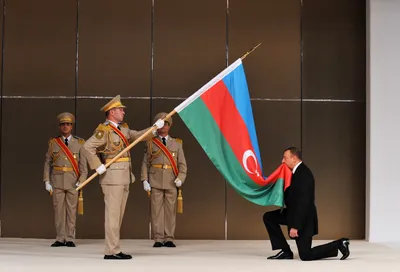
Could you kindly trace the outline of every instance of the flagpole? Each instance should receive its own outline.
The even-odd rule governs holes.
[[[241,60],[243,60],[256,49],[261,45],[261,41],[260,43],[244,54],[241,58]]]
[[[134,146],[141,141],[156,128],[154,124],[152,127],[148,129],[145,133],[138,138],[123,150],[109,162],[105,164],[106,169],[107,168],[125,153],[127,152]],[[76,188],[75,190],[78,191],[80,190],[98,175],[98,173],[96,172],[93,174]],[[261,43],[260,43],[254,47],[243,55],[241,58],[242,61],[245,58],[261,45]],[[171,117],[176,113],[177,113],[176,108],[170,112],[163,120],[165,121]],[[187,99],[185,101],[180,104],[180,105],[184,103]]]

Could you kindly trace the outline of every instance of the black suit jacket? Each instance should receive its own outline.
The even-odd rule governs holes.
[[[288,231],[292,228],[298,229],[299,236],[304,236],[311,237],[318,234],[318,223],[317,212],[315,204],[315,183],[313,175],[310,169],[302,162],[297,168],[292,177],[291,184],[285,192],[285,200]]]

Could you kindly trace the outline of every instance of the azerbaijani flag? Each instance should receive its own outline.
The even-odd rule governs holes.
[[[175,109],[216,167],[232,187],[244,198],[258,205],[267,206],[273,205],[283,207],[284,201],[284,190],[289,186],[292,172],[284,163],[279,167],[268,177],[264,177],[262,173],[262,166],[250,99],[245,75],[242,60],[238,59],[178,106]]]

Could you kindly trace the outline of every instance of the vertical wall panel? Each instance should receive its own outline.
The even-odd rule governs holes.
[[[151,20],[151,1],[137,1],[120,0],[111,2],[105,1],[81,1],[79,13],[79,69],[78,96],[96,95],[110,97],[110,99],[79,99],[77,106],[77,115],[80,121],[77,132],[84,137],[89,138],[99,123],[104,122],[105,118],[104,113],[100,112],[100,108],[112,98],[118,94],[122,95],[122,102],[127,105],[125,118],[132,129],[141,129],[148,125],[150,100],[128,100],[123,98],[127,96],[137,97],[150,95]],[[121,238],[148,238],[149,207],[147,197],[140,187],[140,180],[130,186],[130,192],[121,232]],[[85,199],[89,210],[85,218],[78,222],[83,230],[82,237],[104,238],[104,207],[103,194],[97,178],[87,190]],[[141,159],[142,151],[139,147],[134,147],[131,151],[133,162],[133,171],[138,180],[140,173],[139,163]]]
[[[316,180],[316,196],[320,228],[319,239],[329,239],[345,236],[355,239],[364,238],[365,212],[365,84],[366,80],[365,71],[365,1],[347,1],[343,0],[331,2],[310,0],[304,1],[302,30],[304,43],[303,72],[303,99],[317,99],[312,102],[303,102],[302,137],[304,159],[314,173]],[[333,99],[343,101],[339,103],[318,101],[322,99]]]
[[[330,1],[308,0],[304,1],[303,16],[304,64],[303,67],[303,98],[354,99],[365,100],[365,83],[366,47],[365,0],[356,0],[350,1],[346,0]]]
[[[187,97],[196,91],[225,67],[225,40],[226,0],[208,0],[195,2],[180,0],[165,1],[155,0],[154,48],[154,88],[153,95],[157,97],[175,96],[182,97]],[[183,138],[185,151],[188,158],[188,177],[184,190],[185,214],[178,216],[177,231],[177,237],[195,239],[224,239],[225,204],[224,193],[224,183],[220,175],[186,127],[182,123],[176,122],[173,127],[173,135]],[[182,101],[178,100],[155,99],[154,104],[153,116],[160,110],[169,112]]]
[[[225,17],[226,4],[226,0],[210,0],[196,1],[174,0],[165,1],[161,0],[155,0],[154,42],[154,96],[172,96],[187,97],[197,90],[218,73],[225,68],[225,45],[226,37],[225,25],[226,15]]]
[[[303,119],[303,149],[304,161],[313,172],[315,179],[317,208],[319,219],[319,232],[318,239],[330,239],[342,237],[349,237],[353,239],[365,239],[365,124],[364,120],[365,114],[365,104],[361,103],[305,103]]]
[[[33,96],[44,95],[74,95],[75,86],[75,56],[76,2],[65,0],[58,1],[44,0],[35,1],[25,0],[6,1],[5,44],[4,69],[4,84],[3,95],[29,95]]]
[[[276,99],[289,98],[300,98],[300,0],[294,0],[274,1],[270,0],[229,0],[229,58],[230,64],[260,42],[263,44],[244,60],[244,64],[251,96],[258,98],[272,98]]]
[[[0,45],[2,52],[1,50],[0,59],[0,86],[0,99],[2,99],[3,84],[3,66],[2,68],[3,60],[3,44]],[[3,42],[3,37],[4,39],[3,32],[3,22],[4,18],[3,15],[4,10],[3,8],[4,4],[4,0],[0,0],[0,26],[1,42]],[[0,125],[1,127],[2,113],[2,100],[0,102]],[[1,192],[0,193],[0,222],[1,220],[1,209],[2,205]],[[1,174],[2,170],[0,166],[0,187],[1,189]],[[0,140],[2,136],[2,130],[0,130]],[[1,139],[0,141],[0,155],[1,153]],[[0,159],[0,164],[1,166],[1,157]]]
[[[79,21],[79,32],[80,36],[79,49],[79,95],[99,95],[114,96],[118,94],[125,96],[149,96],[150,78],[151,26],[151,1],[141,1],[119,0],[110,1],[102,0],[86,0],[80,2]]]
[[[3,237],[44,238],[55,238],[54,214],[52,200],[45,188],[43,180],[43,168],[49,140],[60,134],[56,116],[61,112],[74,110],[74,100],[61,100],[43,99],[39,100],[23,99],[4,99],[3,104],[3,112],[8,117],[2,119],[3,130],[1,154],[2,158],[1,165],[1,182],[2,205],[1,216]]]
[[[229,57],[232,62],[258,43],[262,41],[262,45],[244,60],[244,66],[251,97],[261,99],[252,101],[253,111],[263,167],[264,174],[268,175],[280,165],[282,157],[282,150],[291,145],[300,145],[301,126],[300,107],[300,102],[270,102],[262,99],[300,99],[300,1],[269,1],[255,0],[247,1],[231,0],[230,4],[229,21]],[[262,216],[266,211],[275,209],[278,207],[262,207],[245,200],[228,185],[227,205],[228,217],[228,239],[264,239],[268,236],[262,221]]]
[[[63,111],[75,112],[73,99],[54,100],[50,99],[12,99],[2,97],[2,115],[8,118],[2,118],[1,166],[2,208],[1,218],[2,224],[2,236],[19,237],[55,238],[55,232],[52,200],[44,189],[43,176],[43,166],[49,138],[59,135],[56,116]],[[16,1],[7,1],[4,37],[4,67],[3,96],[61,96],[74,96],[76,7],[76,1],[28,1]],[[40,226],[26,222],[41,222]]]

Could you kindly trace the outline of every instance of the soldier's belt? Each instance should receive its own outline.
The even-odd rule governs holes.
[[[120,158],[115,161],[116,162],[129,162],[130,160],[130,158],[128,157],[123,157],[125,158]],[[106,163],[110,162],[112,159],[106,159]]]
[[[53,166],[53,169],[57,171],[61,171],[65,172],[74,171],[72,167],[65,167],[57,166]]]
[[[157,168],[167,169],[171,169],[172,167],[171,165],[163,164],[153,164],[150,166]]]

